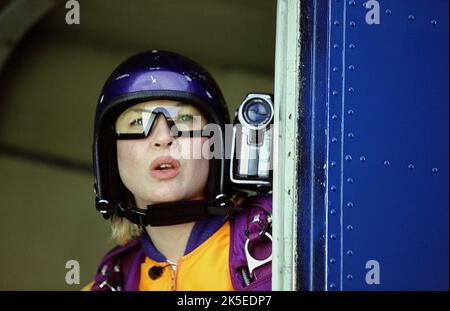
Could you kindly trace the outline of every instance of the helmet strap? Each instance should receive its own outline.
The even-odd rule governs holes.
[[[219,216],[230,217],[244,211],[243,208],[235,207],[225,195],[221,194],[212,200],[186,200],[171,202],[158,203],[147,206],[147,209],[129,208],[122,202],[117,203],[117,211],[120,216],[126,218],[135,224],[143,226],[166,226],[198,221],[214,216]]]

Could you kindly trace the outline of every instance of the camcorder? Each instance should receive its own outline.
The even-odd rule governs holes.
[[[235,113],[235,118],[233,124],[233,128],[231,152],[230,180],[240,188],[260,192],[270,192],[272,187],[273,149],[273,121],[274,117],[273,100],[273,94],[257,93],[250,93],[244,99]]]

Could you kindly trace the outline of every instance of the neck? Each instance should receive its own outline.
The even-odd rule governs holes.
[[[164,255],[166,259],[172,262],[177,262],[184,254],[191,231],[195,224],[195,222],[191,222],[182,224],[163,226],[148,226],[145,228],[153,243],[160,253]],[[136,198],[135,199],[137,207],[141,209],[146,209],[151,203],[142,201]],[[199,200],[205,198],[202,194],[189,199],[192,200]]]
[[[169,261],[173,262],[177,262],[184,254],[189,237],[195,222],[191,222],[189,223],[158,227],[147,226],[146,230],[150,237],[154,245]]]

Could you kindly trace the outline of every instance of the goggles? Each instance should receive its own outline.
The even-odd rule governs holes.
[[[174,102],[170,104],[157,105],[148,102],[137,104],[129,108],[120,114],[115,123],[116,139],[141,139],[149,136],[157,121],[160,115],[164,116],[170,131],[170,135],[174,137],[193,137],[210,136],[208,135],[202,135],[202,129],[206,126],[207,122],[205,115],[198,110],[195,106],[186,103]]]

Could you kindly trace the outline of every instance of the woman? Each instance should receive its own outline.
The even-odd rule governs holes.
[[[112,232],[119,245],[107,254],[102,261],[94,281],[84,289],[93,290],[270,290],[271,258],[270,224],[271,196],[244,197],[243,193],[232,189],[228,177],[229,164],[225,152],[224,126],[229,123],[227,108],[219,88],[208,72],[193,61],[176,53],[155,50],[133,56],[118,66],[105,83],[96,111],[93,153],[97,210],[107,219],[111,220]]]

